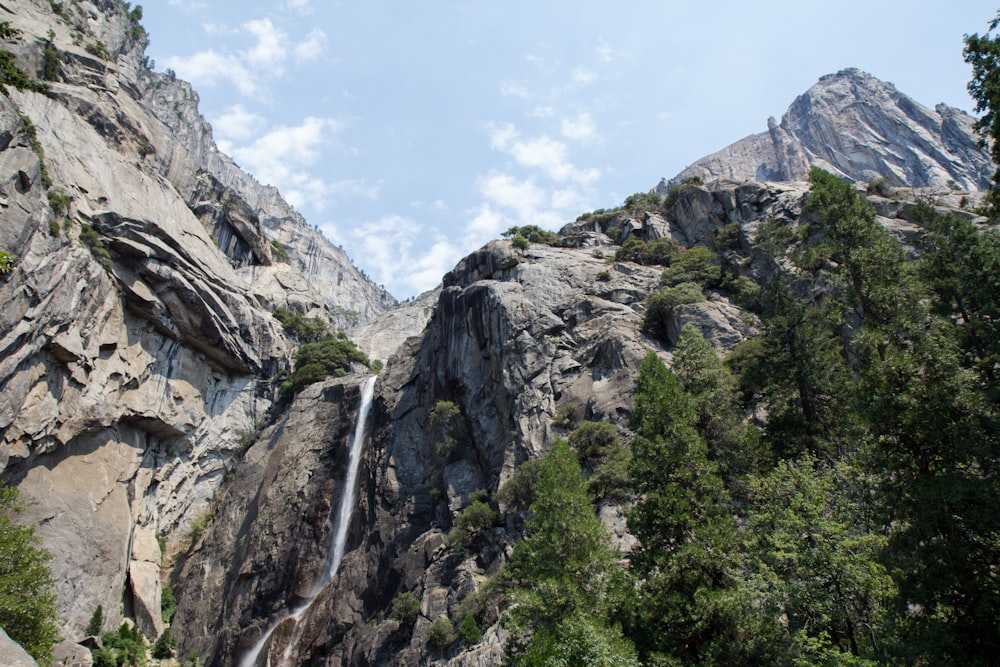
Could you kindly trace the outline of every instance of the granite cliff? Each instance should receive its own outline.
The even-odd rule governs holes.
[[[974,118],[960,110],[940,103],[931,109],[919,104],[889,84],[853,67],[824,77],[791,104],[779,123],[774,117],[767,120],[767,131],[747,137],[691,164],[670,181],[675,182],[694,176],[706,179],[795,181],[804,179],[813,165],[860,183],[883,177],[889,186],[952,188],[957,190],[982,191],[988,189],[994,168],[987,153],[979,145],[973,126]],[[657,188],[663,195],[670,184],[664,180]]]
[[[630,241],[672,240],[678,249],[704,247],[729,276],[761,284],[779,270],[754,241],[760,223],[806,221],[804,168],[815,163],[861,182],[881,175],[892,185],[982,188],[992,168],[971,137],[971,119],[952,109],[927,110],[856,69],[825,78],[792,106],[780,125],[693,165],[680,176],[700,175],[706,183],[668,189],[654,210],[635,207],[582,216],[560,230],[556,244],[492,241],[458,263],[438,289],[403,307],[365,278],[270,188],[261,186],[217,150],[189,85],[146,69],[144,33],[121,2],[25,2],[0,7],[20,36],[6,44],[24,70],[40,77],[55,51],[59,66],[44,92],[11,91],[0,103],[0,247],[18,256],[16,270],[0,278],[0,471],[31,504],[26,516],[52,553],[66,664],[89,664],[83,629],[98,604],[109,628],[128,618],[151,640],[162,633],[161,596],[169,587],[178,602],[170,627],[181,656],[197,655],[210,666],[237,664],[267,637],[256,664],[365,665],[440,664],[484,667],[501,662],[507,640],[494,608],[477,613],[483,639],[435,646],[429,639],[436,618],[460,622],[464,603],[500,569],[524,528],[525,510],[498,492],[520,464],[538,457],[582,420],[610,423],[627,441],[635,378],[647,350],[669,360],[682,325],[694,324],[721,355],[758,333],[759,323],[728,287],[714,286],[701,299],[668,308],[658,337],[643,328],[648,296],[661,286],[662,268],[614,257]],[[298,345],[272,313],[279,307],[345,327],[367,353],[386,362],[376,382],[344,557],[328,586],[311,590],[327,561],[336,503],[342,495],[364,371],[314,383],[283,404],[276,391]],[[462,548],[448,542],[447,532],[482,491],[492,497],[501,518]],[[907,243],[917,232],[913,195],[872,195],[880,223]],[[599,508],[602,519],[626,551],[632,544],[619,506],[609,499]],[[960,194],[925,194],[937,204],[960,212]],[[407,596],[417,603],[412,615],[397,614],[395,602]],[[312,601],[293,624],[282,621],[306,598]]]
[[[29,507],[25,515],[52,553],[63,638],[78,641],[97,604],[105,608],[108,627],[128,616],[151,638],[161,633],[161,583],[171,558],[187,546],[187,527],[207,510],[248,437],[269,414],[295,345],[272,314],[279,307],[339,326],[366,323],[396,304],[393,298],[362,275],[340,250],[330,245],[270,188],[259,185],[216,149],[190,86],[147,69],[145,31],[123,3],[110,1],[54,3],[28,0],[0,5],[0,16],[16,33],[3,44],[23,71],[46,85],[40,92],[9,87],[0,100],[0,247],[16,256],[16,269],[0,278],[0,466],[5,481],[17,484]]]

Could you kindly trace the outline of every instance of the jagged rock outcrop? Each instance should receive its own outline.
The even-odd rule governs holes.
[[[15,271],[0,277],[0,471],[5,482],[17,484],[28,507],[24,515],[54,556],[52,565],[63,638],[76,641],[99,603],[109,628],[129,616],[150,639],[163,630],[159,607],[166,567],[188,547],[188,526],[207,514],[228,473],[274,403],[281,374],[289,368],[294,346],[271,313],[278,306],[338,323],[370,319],[395,303],[317,234],[309,237],[313,254],[286,262],[274,242],[303,233],[301,218],[270,189],[260,187],[217,152],[191,95],[166,124],[160,117],[162,102],[184,85],[145,69],[145,33],[122,3],[115,0],[63,3],[28,0],[0,4],[0,17],[21,33],[2,46],[15,53],[17,65],[33,76],[50,75],[45,93],[12,90],[0,99],[0,248],[17,256]],[[321,293],[312,286],[335,272],[338,286]],[[185,130],[182,120],[199,119]]]
[[[900,92],[892,85],[854,68],[821,77],[818,83],[794,101],[779,122],[769,117],[766,132],[749,136],[688,166],[670,182],[696,176],[708,181],[712,179],[794,181],[804,179],[813,165],[860,183],[884,177],[888,186],[931,187],[978,191],[988,190],[994,169],[988,154],[978,145],[971,115],[942,103],[930,110]],[[656,188],[663,195],[671,184],[663,180]]]

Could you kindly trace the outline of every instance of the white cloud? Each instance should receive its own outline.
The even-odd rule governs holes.
[[[319,28],[314,28],[306,37],[304,41],[298,44],[295,48],[295,53],[296,59],[300,62],[305,62],[315,60],[322,54],[325,48],[327,39],[323,30]]]
[[[324,180],[312,173],[312,166],[321,158],[323,148],[339,145],[335,136],[346,126],[342,121],[329,118],[307,117],[297,126],[275,126],[248,143],[237,145],[234,140],[248,140],[246,132],[259,123],[259,118],[241,107],[234,107],[221,118],[227,133],[218,141],[220,149],[229,154],[243,167],[262,182],[279,188],[286,200],[298,209],[309,208],[314,211],[321,211],[333,200],[362,197],[375,200],[379,194],[381,184],[374,184],[362,179]]]
[[[609,63],[616,59],[617,53],[606,40],[601,39],[597,44],[596,51],[598,59],[602,62]]]
[[[489,126],[491,134],[491,148],[511,155],[520,166],[542,170],[548,177],[557,182],[571,181],[581,185],[588,185],[597,181],[601,175],[598,169],[579,169],[568,160],[568,149],[565,143],[544,135],[522,140],[516,127],[509,123],[494,123]]]
[[[510,82],[503,82],[500,87],[500,94],[506,97],[515,97],[525,99],[529,97],[529,91],[524,86]]]
[[[259,87],[258,79],[243,64],[240,58],[232,55],[220,54],[210,49],[187,56],[172,56],[166,59],[167,68],[174,70],[179,77],[188,81],[196,86],[205,85],[211,86],[226,80],[233,84],[242,95],[251,96],[257,94]]]
[[[256,44],[244,53],[247,60],[255,66],[275,69],[274,74],[280,75],[281,71],[280,65],[286,58],[288,54],[287,42],[288,38],[286,33],[274,26],[270,19],[266,18],[251,21],[244,23],[242,28],[257,39]]]
[[[249,139],[259,132],[265,125],[265,118],[247,110],[243,105],[238,104],[231,107],[220,116],[210,120],[214,133],[223,140],[238,141],[244,141]]]
[[[529,117],[538,118],[550,118],[556,116],[556,109],[551,106],[536,106],[525,114]]]
[[[287,8],[302,14],[307,14],[311,12],[310,0],[287,0]]]
[[[596,73],[584,67],[576,67],[571,73],[571,80],[575,83],[581,85],[586,85],[592,83],[596,78]]]
[[[190,14],[198,12],[206,8],[206,3],[195,0],[168,0],[168,4],[172,7],[179,9],[186,14]]]
[[[244,96],[262,98],[269,82],[285,74],[285,65],[292,55],[299,64],[317,59],[324,51],[326,44],[326,35],[320,28],[314,28],[298,44],[294,44],[287,33],[278,27],[267,17],[246,22],[236,28],[223,24],[207,24],[202,27],[207,34],[217,37],[232,38],[242,35],[251,37],[252,42],[247,48],[229,52],[218,52],[212,48],[186,56],[172,56],[166,59],[166,65],[183,78],[198,86],[211,86],[228,81]]]
[[[427,291],[439,284],[442,276],[451,269],[468,249],[460,247],[451,241],[442,237],[435,238],[429,247],[418,254],[414,254],[415,241],[426,233],[421,225],[412,219],[391,213],[379,219],[354,226],[349,233],[351,254],[359,265],[374,267],[374,279],[387,287],[390,291],[398,294]],[[325,225],[323,230],[330,236],[330,232]]]
[[[565,136],[570,139],[581,141],[592,139],[596,137],[596,126],[591,114],[585,112],[580,114],[574,119],[564,118],[561,123],[561,133]]]

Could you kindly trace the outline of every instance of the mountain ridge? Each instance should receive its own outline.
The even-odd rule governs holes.
[[[804,180],[813,165],[859,183],[881,178],[891,187],[932,187],[985,192],[990,186],[994,167],[987,153],[979,145],[973,125],[975,119],[961,110],[939,103],[932,111],[908,97],[893,86],[855,67],[822,76],[812,87],[793,101],[779,122],[773,116],[767,120],[767,131],[751,135],[695,161],[671,179],[663,179],[654,190],[664,195],[671,184],[687,178],[774,181]]]

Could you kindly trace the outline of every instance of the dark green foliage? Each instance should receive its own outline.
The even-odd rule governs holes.
[[[568,442],[576,453],[585,472],[589,470],[588,481],[588,488],[594,500],[623,501],[628,498],[630,489],[628,475],[628,469],[631,462],[631,450],[623,444],[617,431],[611,424],[604,422],[585,422],[568,435]]]
[[[734,595],[740,581],[739,555],[735,522],[726,508],[730,501],[716,464],[709,458],[707,446],[694,427],[696,412],[676,377],[652,351],[642,362],[636,387],[633,424],[637,433],[633,445],[632,480],[638,499],[628,513],[629,528],[641,543],[641,548],[633,554],[632,563],[640,584],[633,636],[641,653],[650,657],[671,655],[693,663],[706,653],[723,652],[722,647],[733,645],[739,611],[725,601]]]
[[[164,585],[161,591],[161,616],[164,623],[169,624],[176,610],[177,605],[172,588],[168,585]]]
[[[673,287],[683,283],[695,283],[705,287],[711,287],[718,286],[721,280],[721,272],[716,255],[704,246],[696,246],[672,256],[669,263],[669,267],[661,274],[661,281],[668,287]]]
[[[294,311],[280,307],[274,310],[273,315],[282,325],[286,332],[302,343],[318,343],[331,334],[329,328],[320,318],[306,317]]]
[[[110,272],[112,269],[112,260],[109,252],[103,243],[97,231],[90,224],[82,223],[79,238],[88,248],[94,258],[105,270]]]
[[[718,250],[735,250],[739,248],[740,242],[740,227],[738,222],[734,222],[725,225],[717,230],[714,235],[714,247]]]
[[[680,245],[674,238],[662,238],[651,241],[644,241],[630,236],[615,253],[615,261],[628,261],[646,265],[669,265],[672,259],[680,250]]]
[[[556,664],[548,661],[555,655],[567,655],[584,638],[597,637],[625,659],[630,653],[631,645],[609,619],[616,607],[616,576],[621,575],[615,563],[615,555],[609,546],[609,534],[594,513],[578,463],[566,442],[558,438],[543,461],[539,472],[536,498],[531,507],[524,540],[516,545],[510,560],[497,577],[515,603],[506,622],[515,634],[513,650],[514,664]],[[583,663],[573,661],[564,664],[606,664],[602,662]],[[577,633],[580,627],[588,628],[589,632]]]
[[[459,635],[465,645],[474,645],[481,641],[482,635],[474,616],[470,615],[466,615],[460,626]]]
[[[531,243],[536,243],[558,247],[562,245],[562,240],[558,234],[542,229],[535,225],[510,227],[507,231],[503,232],[502,237],[514,240],[518,237],[522,237]]]
[[[699,284],[690,282],[661,289],[649,296],[646,301],[646,310],[643,323],[643,328],[662,340],[667,340],[667,326],[672,310],[679,305],[704,301],[705,297]]]
[[[282,384],[282,393],[285,398],[289,398],[308,385],[325,379],[330,376],[341,377],[349,372],[352,364],[361,364],[369,367],[370,362],[365,354],[359,350],[353,342],[343,337],[328,336],[320,342],[306,343],[299,348],[295,356],[295,369],[291,376]]]
[[[527,238],[522,235],[518,234],[511,237],[511,242],[514,247],[521,250],[525,250],[529,248],[530,244]]]
[[[460,447],[468,443],[469,437],[469,428],[464,416],[458,406],[450,401],[438,401],[428,416],[430,423],[439,431],[439,439],[435,446],[436,455],[445,461],[450,460],[458,451]]]
[[[577,667],[639,667],[640,663],[635,654],[635,649],[629,640],[622,636],[620,629],[580,615],[574,615],[558,623],[554,629],[539,629],[523,655],[519,655],[514,663],[518,667],[549,667],[554,666]]]
[[[52,588],[54,583],[49,568],[51,554],[41,548],[33,529],[19,524],[15,519],[23,509],[17,488],[0,485],[0,625],[13,640],[18,643],[41,664],[48,664],[53,656],[53,646],[58,640],[57,612],[55,597]]]
[[[48,85],[42,82],[35,81],[29,74],[16,65],[16,57],[13,52],[6,50],[0,50],[0,91],[5,95],[10,95],[7,86],[11,86],[18,90],[26,90],[36,92],[43,92],[48,89]],[[8,40],[19,38],[21,31],[11,27],[8,21],[0,22],[0,38]]]
[[[62,53],[49,42],[46,45],[43,54],[43,59],[42,78],[47,81],[58,81],[62,75]]]
[[[690,176],[677,183],[671,185],[664,199],[663,208],[668,211],[676,202],[681,193],[690,187],[704,185],[701,176]]]
[[[99,604],[90,619],[86,628],[85,633],[88,636],[100,636],[103,630],[104,617],[103,612],[103,606]]]
[[[397,594],[392,600],[390,612],[390,616],[398,621],[401,626],[408,627],[413,625],[420,613],[420,600],[411,592],[407,591]]]
[[[607,269],[598,273],[595,277],[597,281],[604,282],[609,282],[611,279],[611,274]]]
[[[988,32],[983,35],[976,33],[964,37],[964,60],[972,66],[972,77],[968,85],[968,90],[971,96],[976,102],[976,111],[982,114],[976,121],[975,126],[981,137],[981,145],[985,148],[989,148],[994,164],[1000,166],[1000,36],[991,34],[1000,24],[1000,11],[997,16],[989,23]],[[991,207],[995,205],[997,189],[995,185],[990,197]],[[993,176],[994,183],[1000,185],[1000,168]]]
[[[0,250],[0,274],[7,274],[15,269],[17,256]]]
[[[690,324],[685,324],[681,329],[674,355],[673,370],[685,392],[691,397],[696,416],[696,427],[706,440],[713,459],[719,463],[724,473],[730,472],[740,474],[748,472],[754,464],[745,446],[745,426],[741,407],[738,401],[735,378],[722,362],[714,349],[697,328]]]
[[[157,639],[152,648],[151,653],[152,657],[156,659],[167,659],[173,657],[176,649],[176,640],[172,635],[168,627]]]
[[[289,262],[290,258],[289,254],[283,245],[275,239],[271,239],[270,244],[274,255],[277,260],[285,263]]]
[[[511,477],[500,488],[497,493],[497,501],[509,508],[515,510],[523,510],[528,508],[535,499],[539,471],[542,463],[542,459],[531,459],[518,466]]]
[[[483,500],[475,500],[455,517],[453,529],[448,533],[448,545],[460,548],[465,548],[482,533],[500,523],[500,515]]]
[[[658,195],[652,192],[636,193],[627,197],[624,201],[623,206],[626,211],[631,215],[638,214],[644,212],[652,212],[659,211],[663,203],[663,199]]]
[[[47,194],[49,204],[55,214],[59,216],[63,216],[68,215],[70,206],[73,200],[72,196],[68,194],[60,188],[51,188]]]
[[[141,634],[135,626],[123,623],[116,632],[105,632],[101,636],[103,646],[102,650],[94,653],[95,667],[99,664],[108,664],[120,667],[146,667],[146,647]],[[108,663],[109,658],[114,661]]]
[[[25,134],[28,136],[32,150],[39,159],[42,184],[46,189],[52,187],[52,180],[48,173],[45,161],[44,151],[37,136],[37,128],[28,116],[21,114],[20,117]],[[0,52],[0,60],[2,60],[2,52]]]
[[[561,406],[553,420],[553,424],[559,428],[568,429],[573,428],[576,424],[578,420],[578,409],[575,403],[570,402]]]
[[[89,43],[85,46],[85,50],[92,55],[109,62],[113,59],[105,44],[100,40],[95,41],[97,42]]]
[[[427,641],[429,645],[434,647],[439,650],[444,650],[456,640],[457,636],[453,625],[449,619],[445,616],[438,616],[431,624],[428,630]]]

